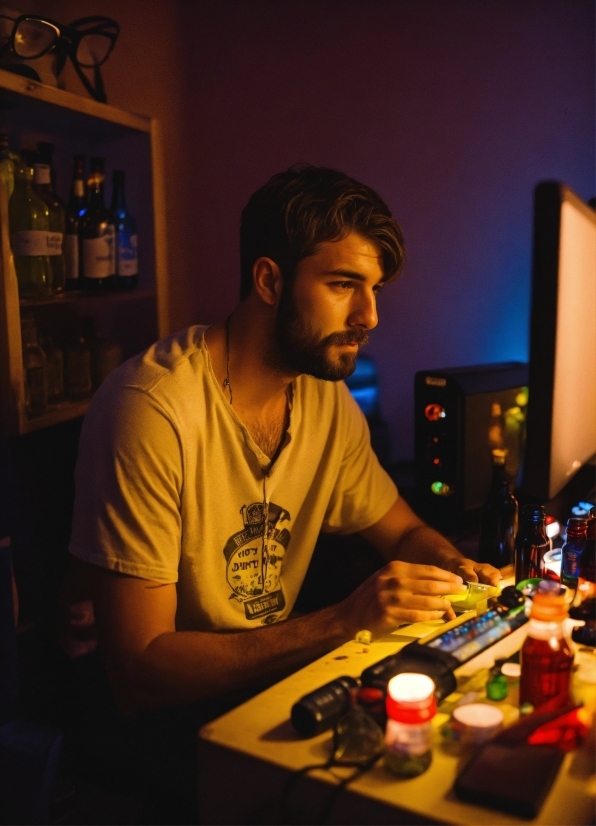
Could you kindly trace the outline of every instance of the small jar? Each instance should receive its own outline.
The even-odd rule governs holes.
[[[404,672],[392,678],[388,683],[386,705],[388,719],[385,736],[385,763],[392,772],[401,777],[414,777],[420,775],[430,766],[432,758],[432,718],[436,715],[435,684],[431,678],[423,674]]]

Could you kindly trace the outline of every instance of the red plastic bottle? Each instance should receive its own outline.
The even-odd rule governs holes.
[[[528,702],[535,710],[547,702],[557,699],[562,706],[569,698],[570,675],[573,662],[573,655],[563,634],[563,620],[568,616],[564,595],[558,593],[558,588],[554,591],[538,591],[533,598],[528,627],[528,634],[521,651],[520,708]]]

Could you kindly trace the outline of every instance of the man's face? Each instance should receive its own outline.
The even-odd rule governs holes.
[[[346,378],[354,372],[359,347],[368,342],[368,331],[377,325],[376,298],[383,277],[382,260],[379,247],[373,242],[353,232],[341,240],[321,243],[315,254],[300,260],[293,283],[284,286],[276,319],[277,366],[285,371],[308,374],[320,379],[336,381]]]

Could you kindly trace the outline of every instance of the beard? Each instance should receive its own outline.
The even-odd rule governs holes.
[[[340,352],[334,360],[330,354],[331,348],[335,345],[356,344],[363,347],[368,341],[368,332],[360,327],[323,336],[315,330],[296,307],[291,284],[285,287],[282,293],[275,324],[275,340],[277,347],[274,366],[284,372],[290,371],[328,381],[340,381],[351,375],[355,369],[358,352]]]

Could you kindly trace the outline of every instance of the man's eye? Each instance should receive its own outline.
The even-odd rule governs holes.
[[[334,286],[335,286],[343,290],[349,289],[353,289],[354,283],[351,281],[342,281],[340,282],[334,282]]]

